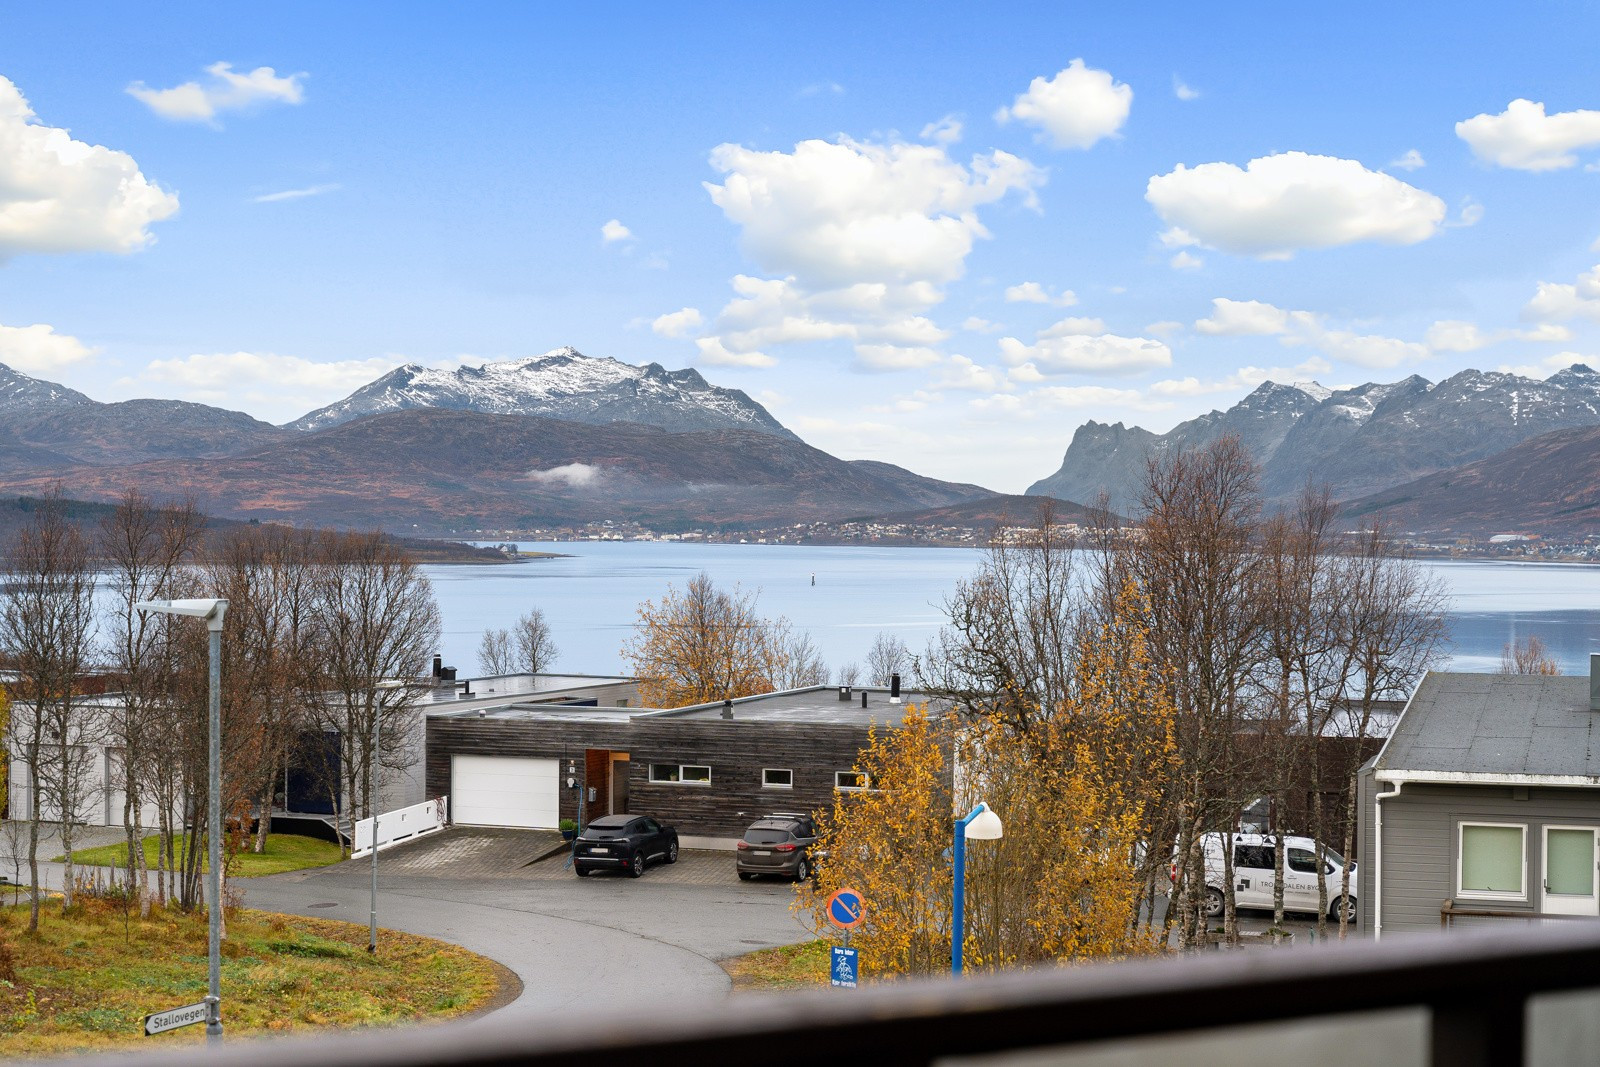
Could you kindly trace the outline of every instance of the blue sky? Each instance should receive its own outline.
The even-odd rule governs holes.
[[[597,13],[530,5],[276,5],[269,11],[182,5],[8,9],[0,29],[0,362],[109,400],[154,394],[225,405],[280,423],[336,399],[401,361],[446,366],[574,347],[588,354],[698,368],[713,382],[745,389],[811,442],[843,457],[889,460],[927,474],[1015,492],[1055,469],[1075,427],[1089,418],[1162,428],[1238,399],[1267,377],[1342,385],[1421,374],[1435,381],[1468,367],[1540,374],[1600,356],[1600,95],[1592,60],[1600,16],[1588,3],[1343,5],[1335,16],[1264,4],[1122,9],[1059,4],[1005,5],[614,6]]]

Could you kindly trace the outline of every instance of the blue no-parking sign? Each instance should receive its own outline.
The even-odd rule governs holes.
[[[856,988],[859,973],[856,949],[834,945],[831,954],[830,982],[833,987]]]
[[[855,890],[848,888],[841,888],[829,897],[826,906],[828,919],[834,926],[847,930],[853,929],[861,924],[864,918],[864,904],[861,895]]]

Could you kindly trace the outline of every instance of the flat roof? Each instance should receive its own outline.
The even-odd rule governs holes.
[[[1594,778],[1600,785],[1600,713],[1590,709],[1590,679],[1586,676],[1558,675],[1554,676],[1429,672],[1415,690],[1390,738],[1377,758],[1376,771],[1477,775],[1508,775],[1529,777]]]
[[[840,700],[840,686],[817,686],[806,688],[733,699],[733,721],[786,722],[817,724],[839,723],[864,726],[874,723],[898,724],[904,716],[907,705],[913,703],[930,706],[936,698],[925,692],[903,690],[899,704],[891,703],[888,687],[853,687],[847,700]],[[641,718],[666,718],[704,720],[721,720],[725,702],[713,702],[684,708],[640,713]],[[867,707],[862,706],[863,693],[867,698]]]
[[[465,701],[503,701],[509,697],[521,697],[599,689],[617,685],[633,683],[635,679],[628,676],[595,676],[572,674],[531,674],[521,673],[468,679],[462,680],[472,687],[470,695],[462,695],[460,683],[440,685],[424,691],[419,702],[424,705],[459,704]]]

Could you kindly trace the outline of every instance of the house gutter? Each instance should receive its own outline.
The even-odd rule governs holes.
[[[1374,885],[1373,889],[1374,905],[1374,941],[1380,940],[1382,935],[1383,921],[1382,901],[1383,871],[1383,800],[1399,796],[1403,788],[1404,780],[1393,782],[1395,788],[1390,792],[1378,792],[1374,794],[1374,813],[1375,817],[1374,840]]]

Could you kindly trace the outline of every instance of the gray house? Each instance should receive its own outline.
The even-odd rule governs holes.
[[[1360,772],[1360,927],[1374,936],[1521,920],[1551,921],[1600,914],[1600,656],[1592,656],[1590,677],[1429,672],[1413,693],[1387,743]]]

